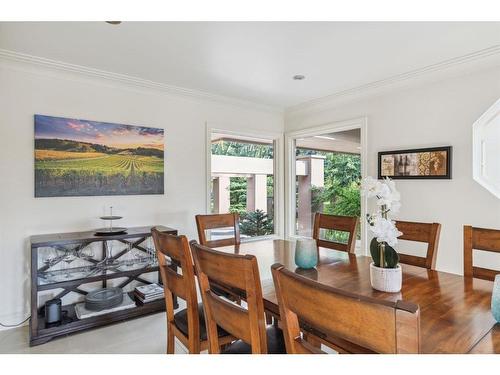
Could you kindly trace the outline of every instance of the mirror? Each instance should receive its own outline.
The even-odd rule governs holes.
[[[493,194],[500,199],[500,99],[494,104],[473,124],[473,176],[476,181]]]

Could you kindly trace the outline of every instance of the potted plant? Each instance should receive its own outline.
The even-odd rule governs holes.
[[[367,220],[370,226],[370,230],[374,236],[370,244],[370,251],[373,261],[370,265],[370,278],[372,287],[377,290],[387,292],[400,292],[402,284],[402,271],[399,262],[399,257],[393,246],[397,245],[397,238],[403,234],[397,229],[394,221],[390,219],[390,215],[397,213],[400,207],[400,194],[396,189],[394,181],[387,178],[382,181],[377,180],[371,177],[366,177],[362,183],[362,194],[369,198],[376,198],[376,203],[378,208],[376,214],[367,214]]]

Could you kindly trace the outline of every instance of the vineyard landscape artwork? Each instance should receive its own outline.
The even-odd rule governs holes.
[[[90,196],[160,194],[164,194],[164,130],[159,128],[146,127],[37,115],[35,115],[35,197]]]

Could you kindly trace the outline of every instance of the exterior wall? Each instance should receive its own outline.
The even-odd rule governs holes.
[[[252,211],[261,210],[267,213],[267,175],[263,174],[255,174],[248,178],[247,179],[247,211]]]
[[[312,199],[313,197],[312,188],[322,188],[324,185],[324,161],[325,157],[321,156],[305,156],[301,157],[298,157],[296,164],[300,162],[305,164],[306,175],[297,174],[298,182],[298,190],[297,235],[302,236],[311,236],[312,234],[313,221],[312,208]]]

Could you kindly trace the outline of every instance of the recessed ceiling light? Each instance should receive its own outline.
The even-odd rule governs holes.
[[[317,138],[329,140],[336,140],[336,138],[328,136],[314,136],[314,138]]]
[[[122,21],[104,21],[107,23],[113,25],[117,25],[121,24]]]
[[[303,75],[297,74],[299,75],[294,75],[293,78],[295,80],[304,80],[305,78],[305,76]]]

